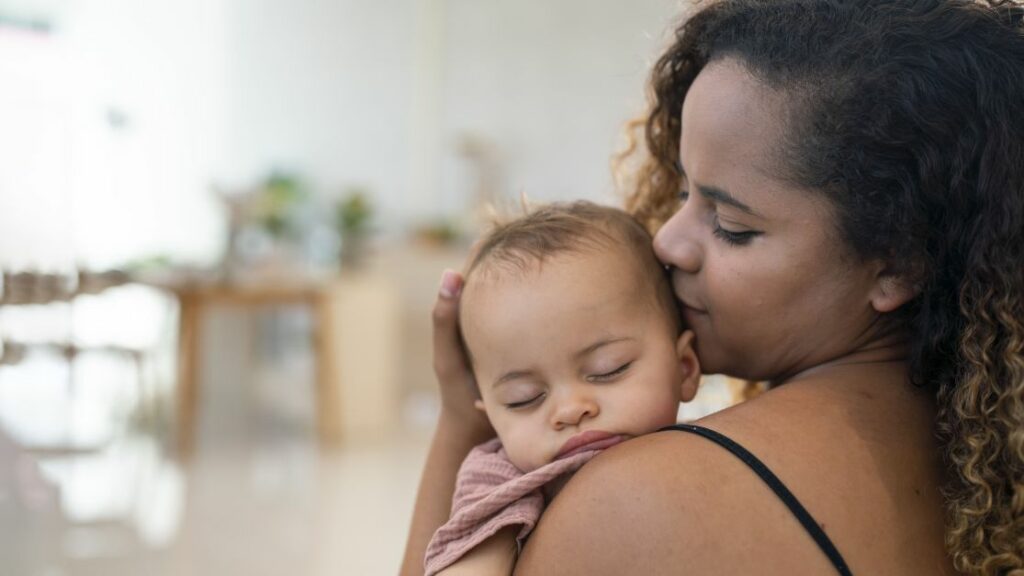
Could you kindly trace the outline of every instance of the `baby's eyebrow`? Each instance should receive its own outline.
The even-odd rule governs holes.
[[[574,354],[574,358],[579,358],[587,355],[605,346],[616,343],[626,341],[632,341],[636,338],[628,337],[612,337],[599,340],[582,349]]]

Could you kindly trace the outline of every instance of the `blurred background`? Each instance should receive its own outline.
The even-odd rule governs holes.
[[[490,206],[516,206],[522,193],[537,201],[579,198],[616,203],[608,160],[624,143],[623,124],[643,110],[645,74],[678,17],[678,0],[0,0],[0,536],[0,574],[12,575],[396,574],[419,476],[437,411],[430,356],[429,313],[442,269],[459,267]],[[686,410],[694,417],[730,401],[729,384],[712,381]]]

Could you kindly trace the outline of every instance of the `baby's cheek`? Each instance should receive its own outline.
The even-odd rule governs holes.
[[[651,431],[654,431],[663,427],[673,425],[677,423],[678,407],[678,402],[672,406],[664,409],[660,411]]]
[[[513,464],[521,471],[525,473],[531,471],[534,467],[530,461],[521,454],[517,452],[509,452],[509,458]]]
[[[510,460],[517,468],[524,472],[528,472],[537,468],[544,463],[542,460],[542,456],[539,452],[540,443],[534,438],[520,433],[518,434],[508,434],[502,437],[503,445]]]
[[[655,431],[663,427],[676,424],[679,405],[678,400],[670,396],[666,396],[660,398],[648,405],[643,418],[639,425],[644,434]]]

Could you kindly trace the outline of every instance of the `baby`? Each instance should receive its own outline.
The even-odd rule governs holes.
[[[426,555],[427,576],[439,573],[511,574],[519,547],[537,522],[544,505],[580,466],[601,451],[622,442],[676,423],[679,402],[693,399],[700,374],[689,331],[684,331],[667,277],[651,248],[651,236],[632,217],[620,210],[583,201],[547,206],[493,229],[479,246],[466,271],[460,306],[461,334],[480,394],[476,406],[485,412],[499,437],[472,450],[460,469],[450,520],[435,533]]]

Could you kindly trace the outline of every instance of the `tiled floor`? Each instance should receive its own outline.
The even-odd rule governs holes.
[[[257,321],[229,317],[207,326],[209,341],[218,344],[204,370],[203,403],[200,411],[198,451],[188,462],[174,459],[149,430],[167,429],[137,411],[143,399],[156,397],[157,386],[145,398],[134,364],[98,356],[80,357],[73,367],[61,358],[33,356],[17,367],[0,366],[0,576],[248,576],[389,575],[397,573],[416,488],[429,440],[436,399],[430,394],[394,420],[421,422],[370,441],[351,439],[336,451],[320,452],[313,436],[314,401],[311,358],[246,337]],[[277,338],[304,349],[304,325]],[[8,313],[3,324],[8,333],[18,326]],[[173,396],[165,394],[162,411],[169,414]]]
[[[0,573],[11,576],[162,575],[369,575],[396,574],[418,479],[430,431],[415,433],[403,432],[371,445],[346,447],[329,454],[318,453],[312,442],[298,434],[256,444],[242,441],[203,450],[187,465],[166,459],[152,441],[142,437],[127,438],[97,454],[34,457],[20,451],[8,440],[0,449]]]

